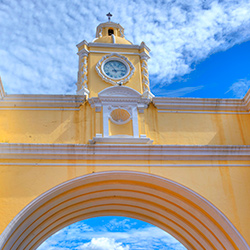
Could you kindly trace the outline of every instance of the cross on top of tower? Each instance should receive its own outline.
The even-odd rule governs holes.
[[[105,15],[108,17],[108,21],[110,22],[110,20],[112,16],[112,15],[109,11],[109,13]]]

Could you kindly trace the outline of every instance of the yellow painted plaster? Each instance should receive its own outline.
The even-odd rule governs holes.
[[[120,161],[112,160],[96,160],[92,159],[86,160],[78,160],[62,159],[50,160],[24,159],[21,155],[19,159],[4,159],[0,158],[0,232],[2,232],[18,212],[39,195],[59,184],[73,178],[95,172],[119,170],[137,171],[161,176],[179,183],[198,193],[212,203],[225,214],[250,245],[249,209],[250,205],[250,167],[217,167],[221,164],[249,164],[250,160],[225,162],[215,161],[170,161],[124,160]],[[205,113],[192,110],[181,112],[174,110],[160,111],[151,103],[144,113],[139,113],[139,134],[145,134],[157,145],[250,145],[250,114],[218,112]],[[103,132],[103,113],[95,111],[87,101],[76,110],[64,108],[56,110],[52,107],[44,110],[28,107],[21,109],[13,107],[6,109],[0,109],[0,143],[63,144],[87,144],[97,134]],[[135,73],[126,85],[142,94],[141,60],[139,54],[125,54],[134,53],[149,52],[144,48],[139,49],[125,48],[89,47],[85,44],[78,49],[89,49],[88,62],[88,87],[90,91],[89,97],[97,97],[99,92],[112,85],[103,81],[98,75],[95,68],[96,64],[103,56],[112,51],[119,52],[130,60],[135,67]],[[124,134],[125,129],[131,133],[131,122],[123,126],[117,126],[110,124],[112,135]],[[177,166],[166,167],[160,166],[138,166],[138,164],[176,164]],[[85,163],[89,166],[69,166],[74,163]],[[55,166],[54,163],[64,163],[66,166]],[[197,166],[181,166],[177,164],[192,164]],[[211,164],[211,167],[199,166],[199,164]],[[126,164],[131,166],[123,166],[118,164]],[[106,165],[98,166],[97,163]],[[103,53],[95,53],[100,50]]]

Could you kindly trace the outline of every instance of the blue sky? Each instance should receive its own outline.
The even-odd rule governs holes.
[[[171,236],[162,230],[147,223],[135,219],[123,217],[115,217],[110,216],[106,217],[93,218],[73,224],[59,231],[44,242],[37,250],[185,250],[187,249]]]
[[[77,50],[75,45],[85,39],[90,43],[95,37],[95,28],[101,22],[107,21],[106,13],[112,12],[114,22],[119,22],[125,29],[126,38],[135,44],[139,44],[143,40],[151,49],[151,58],[149,62],[149,69],[152,91],[156,96],[220,98],[242,98],[250,86],[249,64],[250,60],[250,0],[176,0],[160,1],[126,0],[122,1],[108,0],[83,1],[79,0],[64,0],[60,1],[38,0],[0,0],[0,75],[7,93],[44,94],[75,94],[78,62]]]
[[[222,98],[242,98],[250,87],[250,0],[244,0],[151,0],[59,0],[0,0],[0,74],[5,90],[9,94],[75,94],[78,66],[78,59],[76,45],[83,40],[90,42],[95,38],[95,30],[98,24],[107,21],[106,14],[110,11],[113,15],[112,21],[120,23],[125,29],[126,38],[136,44],[140,44],[143,40],[151,50],[149,64],[150,79],[152,92],[157,96],[183,97]],[[60,231],[41,246],[39,250],[62,250],[71,249],[68,244],[76,244],[81,239],[80,249],[93,249],[97,250],[106,249],[113,250],[146,249],[146,247],[134,248],[140,243],[152,244],[156,247],[147,249],[182,249],[180,245],[176,244],[166,233],[152,226],[131,219],[119,218],[107,218],[100,221],[94,219],[78,223]],[[136,243],[134,235],[147,238]],[[166,241],[175,244],[167,248]],[[62,243],[62,239],[68,239],[66,243]],[[114,231],[107,225],[113,225]],[[99,246],[109,246],[103,249]]]

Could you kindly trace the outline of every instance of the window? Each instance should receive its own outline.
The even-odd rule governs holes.
[[[112,29],[108,29],[108,34],[110,37],[113,33],[114,35],[114,30]]]

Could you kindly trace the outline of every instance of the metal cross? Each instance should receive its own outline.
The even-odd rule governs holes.
[[[109,23],[112,16],[113,15],[109,12],[109,13],[105,15],[108,16],[108,17]]]

